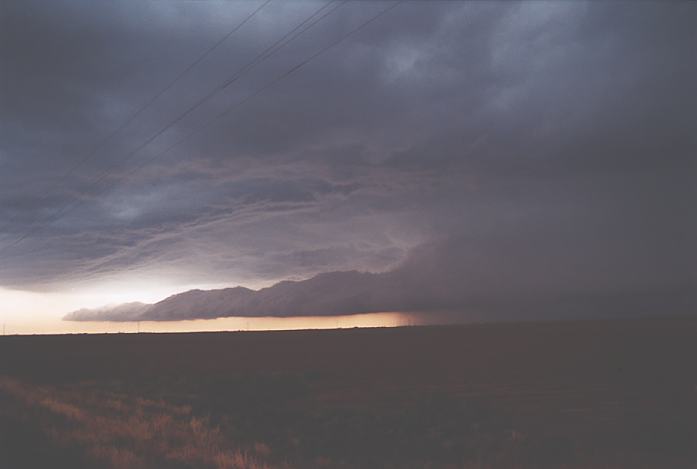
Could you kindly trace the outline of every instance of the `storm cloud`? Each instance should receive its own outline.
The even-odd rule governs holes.
[[[256,290],[240,287],[211,290],[192,290],[173,295],[154,304],[131,303],[96,309],[83,309],[68,314],[64,319],[74,321],[162,321],[235,317],[258,317],[319,316],[392,311],[406,312],[459,313],[464,320],[570,319],[602,317],[652,316],[670,303],[673,314],[688,314],[694,307],[694,291],[690,284],[655,284],[640,275],[629,276],[610,262],[603,265],[603,272],[599,273],[597,264],[590,269],[577,263],[574,254],[561,245],[541,253],[531,245],[512,245],[502,239],[489,243],[487,250],[474,253],[461,248],[469,241],[465,239],[450,239],[418,246],[398,267],[386,272],[376,273],[352,271],[326,272],[302,281],[283,281],[269,287]]]
[[[697,64],[695,60],[697,5],[692,2],[404,2],[301,69],[239,106],[235,104],[392,3],[349,1],[130,158],[125,156],[317,9],[322,2],[271,2],[68,178],[66,172],[260,3],[159,1],[131,2],[21,1],[2,5],[0,30],[0,287],[37,291],[60,291],[113,278],[158,278],[186,290],[191,284],[212,283],[258,287],[336,271],[353,276],[332,284],[338,297],[316,302],[291,295],[283,307],[259,306],[244,314],[325,314],[377,310],[475,309],[482,311],[587,311],[668,313],[694,311],[697,276],[697,162]],[[234,104],[235,108],[163,155],[162,151],[196,127]],[[348,303],[341,286],[365,303]]]

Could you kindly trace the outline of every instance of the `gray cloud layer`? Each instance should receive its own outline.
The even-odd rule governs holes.
[[[74,199],[82,202],[74,210],[17,246],[0,254],[0,286],[35,290],[64,289],[78,283],[131,275],[157,277],[182,285],[211,282],[237,284],[307,278],[321,272],[354,270],[381,272],[430,272],[417,277],[433,306],[449,292],[440,282],[469,295],[451,302],[488,309],[521,301],[581,304],[584,298],[662,298],[665,311],[685,306],[684,292],[695,286],[697,104],[694,50],[697,7],[694,3],[552,2],[406,2],[346,43],[130,176],[120,177],[197,124],[334,39],[386,4],[353,1],[179,124],[126,165],[123,156],[320,5],[314,2],[273,2],[67,182],[60,175],[256,5],[243,2],[24,2],[4,4],[0,31],[0,249]],[[403,268],[408,254],[415,246],[437,243],[449,253],[422,257],[418,267]],[[97,191],[88,183],[107,167],[113,174]]]
[[[620,317],[634,315],[653,315],[668,304],[672,314],[688,314],[694,311],[694,291],[689,284],[670,284],[656,285],[641,276],[627,277],[625,272],[608,262],[599,276],[596,265],[591,269],[575,263],[572,255],[564,248],[541,253],[532,246],[511,245],[503,240],[492,241],[487,252],[467,253],[461,247],[467,243],[467,239],[450,239],[420,246],[412,252],[404,262],[391,271],[380,273],[349,271],[323,273],[303,281],[284,281],[257,291],[241,287],[205,291],[193,290],[171,296],[155,304],[130,303],[110,308],[75,311],[64,319],[78,321],[128,321],[149,320],[162,321],[229,317],[330,315],[390,311],[413,312],[458,312],[465,318],[513,319],[538,318]]]

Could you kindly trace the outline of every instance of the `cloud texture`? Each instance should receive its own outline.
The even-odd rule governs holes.
[[[690,284],[673,284],[655,285],[638,276],[617,281],[616,275],[625,273],[608,263],[603,274],[576,264],[571,253],[565,249],[541,253],[532,246],[512,246],[498,242],[490,243],[491,250],[475,254],[467,253],[461,248],[466,239],[451,239],[417,247],[400,266],[387,272],[377,273],[342,271],[323,273],[303,281],[284,281],[257,291],[241,287],[205,291],[193,290],[171,296],[152,305],[133,303],[94,310],[81,310],[68,314],[65,319],[76,321],[130,321],[149,320],[160,321],[217,318],[222,317],[289,316],[317,316],[390,311],[431,313],[438,312],[459,313],[463,319],[561,319],[597,317],[619,317],[655,315],[667,305],[671,305],[671,314],[689,314],[694,312],[695,302],[694,290]]]
[[[352,38],[160,157],[149,159],[201,122],[241,99],[388,4],[351,1],[165,133],[127,163],[124,156],[321,5],[317,2],[272,2],[68,179],[61,175],[258,4],[243,2],[21,2],[4,4],[0,24],[0,250],[38,225],[42,229],[0,254],[0,285],[7,288],[57,292],[112,278],[156,278],[183,287],[200,282],[258,286],[336,271],[375,272],[321,276],[307,283],[283,284],[294,292],[250,308],[245,314],[324,314],[355,309],[468,307],[494,311],[512,307],[580,309],[589,304],[604,310],[685,309],[696,283],[697,117],[695,60],[697,6],[691,2],[405,2]],[[327,280],[337,298],[298,291]],[[76,206],[52,223],[43,223],[77,200]],[[96,187],[89,184],[106,169],[110,175]]]

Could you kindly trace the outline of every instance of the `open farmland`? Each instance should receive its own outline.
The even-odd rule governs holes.
[[[309,331],[172,334],[131,334],[0,337],[0,467],[208,467],[229,468],[322,467],[603,468],[695,468],[697,415],[697,320],[684,318],[367,329]]]

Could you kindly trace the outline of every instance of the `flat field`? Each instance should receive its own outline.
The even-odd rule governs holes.
[[[697,318],[559,322],[304,331],[167,334],[130,334],[0,337],[0,467],[17,469],[25,467],[212,468],[416,467],[491,468],[697,468]]]

